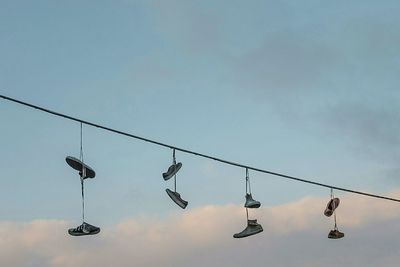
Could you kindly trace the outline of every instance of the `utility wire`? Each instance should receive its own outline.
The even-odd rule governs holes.
[[[234,162],[197,152],[167,144],[146,138],[135,135],[115,129],[94,123],[70,116],[60,113],[38,106],[25,102],[3,95],[0,95],[0,98],[29,107],[35,109],[60,117],[98,128],[121,135],[122,135],[160,146],[176,150],[182,152],[205,158],[217,161],[226,164],[271,175],[276,176],[287,179],[314,185],[346,192],[356,194],[363,195],[369,197],[377,198],[391,201],[400,202],[400,199],[393,198],[360,191],[344,188],[322,183],[309,180],[280,173],[270,171],[255,167],[253,167],[239,163]]]

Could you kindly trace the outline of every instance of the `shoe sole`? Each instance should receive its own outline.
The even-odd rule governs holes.
[[[100,231],[100,227],[98,230],[90,232],[91,233],[81,233],[79,232],[77,233],[71,232],[69,229],[68,233],[72,236],[80,236],[93,235],[98,234]]]
[[[82,173],[83,167],[86,169],[86,177],[84,177],[84,179],[89,178],[94,178],[95,176],[95,171],[91,168],[85,164],[83,163],[78,159],[74,157],[68,156],[66,159],[67,164],[74,169]]]
[[[238,234],[234,234],[233,237],[236,238],[242,238],[250,236],[263,232],[263,228],[260,229],[252,233],[243,235]]]
[[[259,208],[261,205],[261,203],[256,203],[258,204],[248,205],[244,205],[244,207],[249,208]]]

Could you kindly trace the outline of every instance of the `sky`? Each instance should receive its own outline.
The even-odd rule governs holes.
[[[208,1],[117,0],[113,1],[0,1],[0,94],[144,137],[244,164],[347,188],[395,197],[399,197],[400,93],[397,87],[400,81],[400,26],[398,1]],[[400,233],[398,207],[395,203],[337,192],[342,201],[338,211],[339,228],[346,234],[345,239],[333,241],[326,238],[333,221],[322,214],[330,193],[328,189],[290,181],[250,171],[253,195],[263,207],[250,213],[264,226],[264,233],[238,241],[231,236],[245,227],[246,219],[243,206],[245,190],[245,170],[179,152],[175,156],[184,164],[177,177],[178,191],[189,204],[186,210],[182,210],[168,199],[165,188],[173,188],[173,181],[163,181],[162,174],[172,162],[172,150],[85,126],[83,128],[83,145],[85,162],[96,170],[97,177],[85,183],[87,222],[102,227],[100,235],[87,238],[71,238],[66,230],[81,223],[81,204],[79,177],[65,162],[65,156],[79,156],[79,124],[2,100],[0,104],[0,168],[0,266],[74,267],[79,266],[235,266],[268,264],[274,266],[355,266],[398,266],[400,243],[392,237]]]

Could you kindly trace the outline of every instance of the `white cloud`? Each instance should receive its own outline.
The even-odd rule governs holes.
[[[333,224],[332,219],[323,216],[326,199],[308,197],[292,203],[270,207],[266,206],[250,212],[251,217],[256,217],[263,226],[264,232],[255,236],[239,240],[233,239],[231,234],[241,231],[245,226],[245,212],[243,207],[233,205],[219,206],[207,206],[194,210],[178,211],[165,219],[154,217],[131,218],[113,226],[103,227],[101,233],[96,236],[75,238],[68,236],[66,229],[74,224],[66,221],[48,220],[36,220],[28,223],[0,222],[0,266],[40,266],[44,267],[111,266],[238,266],[259,264],[277,266],[335,266],[340,265],[365,266],[373,262],[372,266],[397,266],[399,249],[392,237],[400,234],[398,204],[364,197],[344,195],[338,210],[339,228],[345,232],[346,237],[340,241],[328,240],[326,236]],[[391,195],[400,195],[398,190]]]

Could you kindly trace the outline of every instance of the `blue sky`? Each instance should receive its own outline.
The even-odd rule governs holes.
[[[399,1],[156,1],[0,1],[0,93],[87,120],[181,147],[266,169],[345,187],[377,193],[386,194],[398,188],[400,129],[399,101],[400,39]],[[80,192],[78,176],[65,164],[65,155],[79,156],[79,125],[1,100],[1,151],[0,208],[1,220],[22,223],[38,219],[80,221]],[[97,178],[86,183],[88,221],[98,225],[111,226],[129,218],[144,216],[164,218],[181,211],[171,203],[164,190],[173,186],[172,181],[164,182],[161,175],[171,163],[172,151],[84,126],[84,150],[86,162],[96,170]],[[188,209],[200,209],[208,205],[241,205],[245,189],[244,170],[184,154],[176,153],[183,166],[178,176],[178,190],[189,203]],[[330,197],[327,189],[286,181],[279,178],[251,172],[253,194],[267,207],[292,203],[304,197]]]

